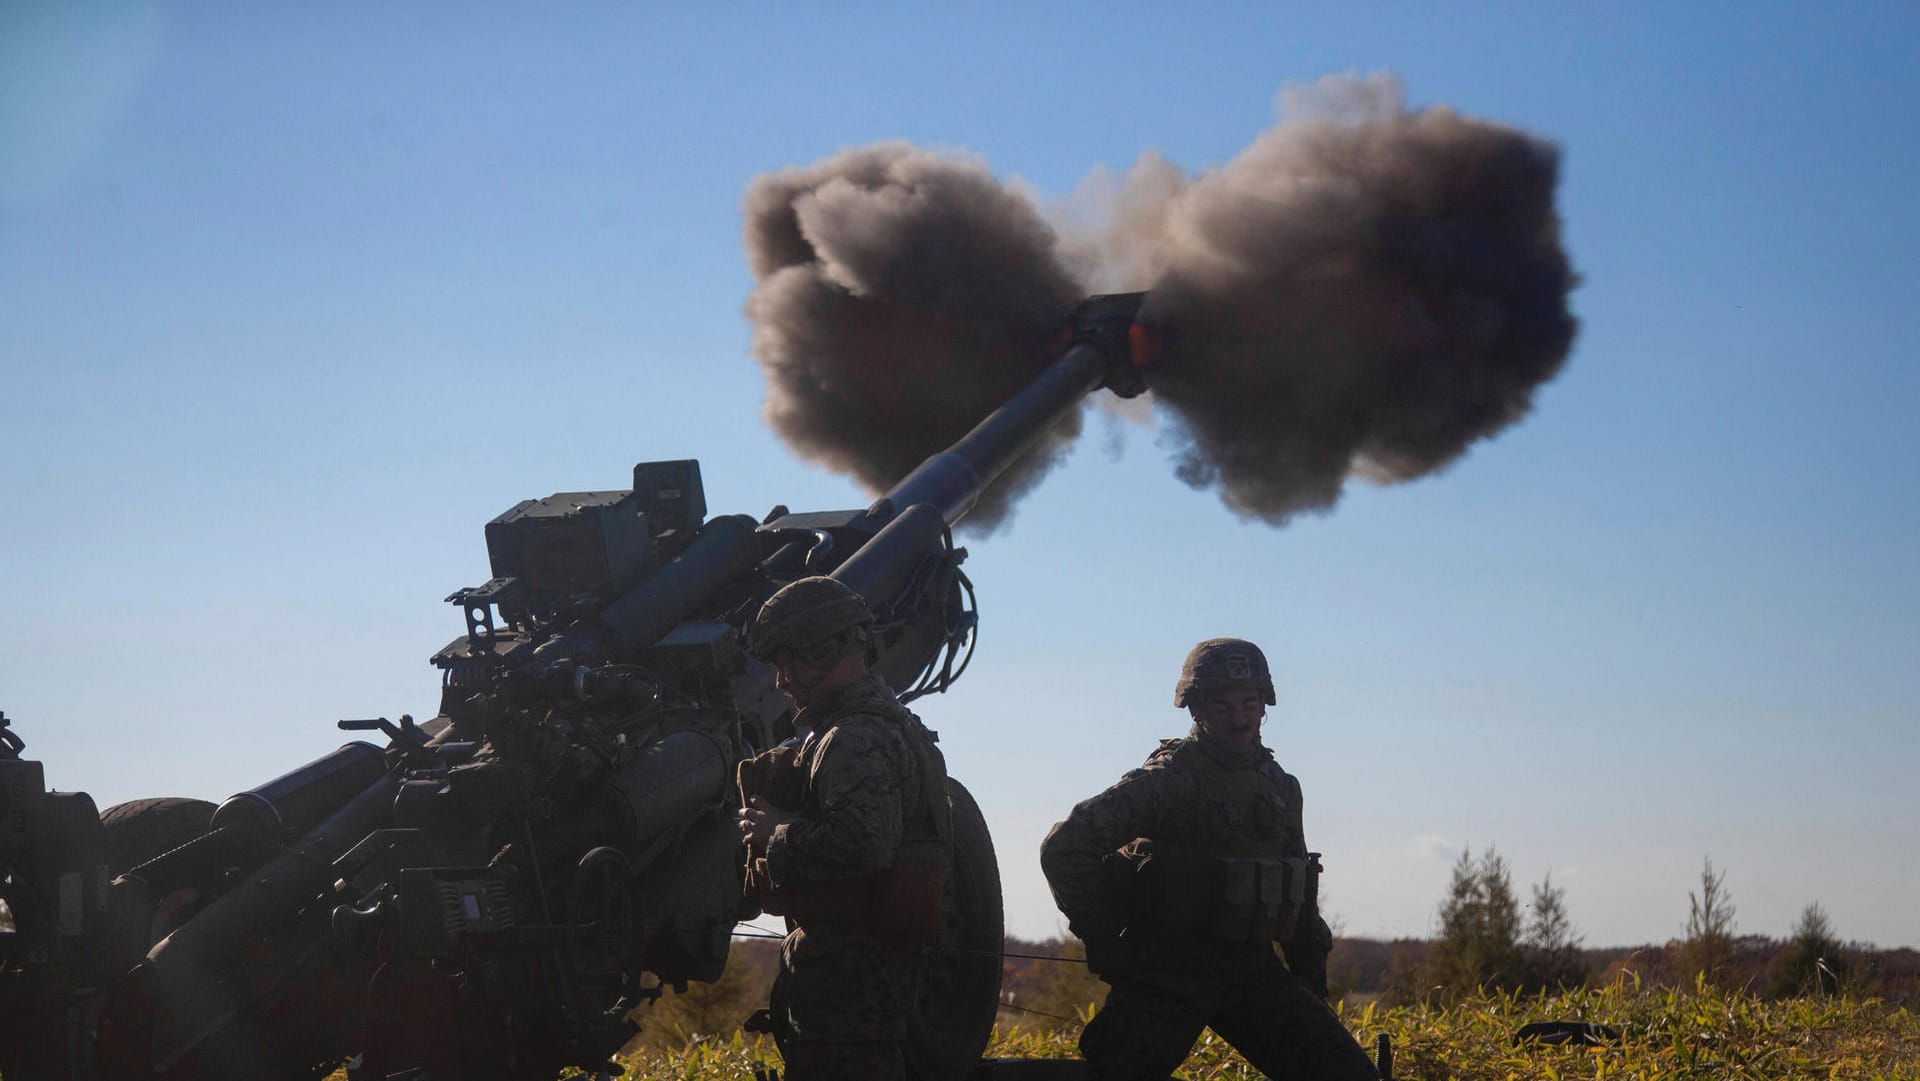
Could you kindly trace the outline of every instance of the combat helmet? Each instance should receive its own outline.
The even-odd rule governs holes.
[[[782,587],[763,604],[748,629],[747,650],[759,660],[770,663],[783,650],[791,649],[806,654],[820,650],[846,631],[870,626],[874,620],[871,612],[859,595],[838,580],[822,576],[800,578]]]
[[[1188,653],[1175,689],[1175,707],[1184,707],[1197,702],[1192,692],[1204,693],[1236,685],[1251,685],[1260,692],[1266,704],[1275,705],[1276,696],[1267,661],[1259,647],[1248,641],[1237,638],[1213,638],[1198,643]]]

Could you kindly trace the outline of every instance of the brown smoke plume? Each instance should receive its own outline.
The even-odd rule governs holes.
[[[1046,348],[1083,292],[1055,259],[1055,236],[1030,201],[1004,187],[981,165],[893,143],[847,151],[815,165],[762,176],[752,183],[745,198],[745,242],[758,284],[746,307],[754,327],[753,350],[770,379],[765,417],[798,453],[850,474],[876,493],[892,485],[927,456],[951,444],[1031,380],[1051,358]],[[984,493],[966,523],[990,529],[1003,521],[1014,500],[1036,482],[1081,429],[1079,413],[1070,413]]]
[[[1443,106],[1407,113],[1393,79],[1332,79],[1287,97],[1290,114],[1229,164],[1129,213],[1135,230],[1113,248],[1156,271],[1140,320],[1161,329],[1166,345],[1149,379],[1157,398],[1177,411],[1186,439],[1176,470],[1190,485],[1217,485],[1232,510],[1272,522],[1335,503],[1350,471],[1386,483],[1433,473],[1528,411],[1534,389],[1559,372],[1576,328],[1565,301],[1576,280],[1561,246],[1554,204],[1558,157],[1552,146],[1508,128],[1466,118]],[[1167,191],[1166,166],[1150,159],[1130,179],[1130,190]]]
[[[1350,473],[1389,483],[1430,474],[1527,412],[1534,390],[1560,370],[1576,329],[1565,300],[1576,279],[1558,242],[1555,148],[1523,133],[1437,107],[1407,112],[1394,79],[1337,77],[1287,95],[1284,119],[1223,168],[1192,177],[1151,151],[1123,178],[1099,171],[1057,212],[1061,234],[980,165],[889,143],[756,179],[746,198],[746,239],[758,285],[748,304],[757,356],[769,375],[768,419],[795,449],[881,491],[1014,394],[1047,358],[1044,346],[1078,297],[1090,291],[1150,289],[1140,317],[1162,340],[1148,383],[1177,419],[1177,473],[1193,486],[1216,486],[1235,512],[1273,522],[1335,504]],[[1071,414],[986,494],[967,523],[992,529],[1079,432],[1080,416]]]

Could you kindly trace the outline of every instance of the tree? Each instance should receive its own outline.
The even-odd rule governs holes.
[[[1525,986],[1534,990],[1560,991],[1579,986],[1585,981],[1586,969],[1579,950],[1583,938],[1577,934],[1566,909],[1564,889],[1552,885],[1550,871],[1532,891],[1532,914],[1523,943],[1526,974]]]
[[[1481,864],[1482,891],[1486,908],[1482,919],[1489,963],[1488,978],[1496,987],[1517,987],[1521,972],[1519,943],[1522,933],[1522,919],[1520,906],[1513,889],[1510,870],[1505,860],[1491,846]]]
[[[1716,873],[1709,855],[1704,862],[1699,893],[1689,892],[1690,909],[1684,955],[1692,972],[1710,982],[1716,982],[1726,974],[1734,952],[1735,907],[1724,883],[1725,870]]]
[[[1521,984],[1522,968],[1519,945],[1521,919],[1507,863],[1492,848],[1478,861],[1465,849],[1454,866],[1447,896],[1440,909],[1440,933],[1428,958],[1427,982],[1443,995],[1451,998],[1483,987],[1512,988]]]
[[[1803,910],[1786,947],[1774,961],[1768,992],[1775,997],[1837,994],[1850,965],[1845,950],[1821,905],[1816,900]]]

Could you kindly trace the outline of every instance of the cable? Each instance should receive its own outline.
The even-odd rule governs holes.
[[[1000,952],[993,954],[1005,958],[1049,961],[1083,965],[1087,962],[1082,958],[1064,957],[1048,955],[1039,955],[1005,952]],[[975,953],[990,953],[994,951],[960,951]]]
[[[998,1008],[1007,1010],[1036,1015],[1078,1027],[1084,1028],[1086,1023],[1077,1019],[1016,1005],[1009,1002],[1000,1002]]]

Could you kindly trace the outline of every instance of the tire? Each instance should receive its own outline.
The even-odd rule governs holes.
[[[216,807],[214,803],[190,798],[162,797],[130,801],[107,808],[100,816],[110,875],[118,876],[207,834]],[[332,1066],[313,1066],[301,1056],[286,1056],[273,1040],[240,1026],[232,1026],[159,1075],[142,1064],[141,1076],[160,1076],[181,1081],[211,1081],[228,1078],[272,1078],[284,1081],[315,1081],[326,1076]],[[163,895],[147,898],[151,910],[147,944],[156,943],[198,913],[213,894],[201,893],[210,886],[205,882],[166,890]]]
[[[963,785],[949,777],[947,785],[952,812],[952,866],[943,906],[943,929],[938,943],[923,950],[916,968],[913,1000],[909,1005],[904,1053],[910,1075],[920,1081],[959,1081],[978,1065],[991,1034],[999,1004],[1004,928],[1000,880],[991,837],[978,806]]]
[[[110,875],[117,876],[144,862],[193,840],[206,832],[216,806],[208,801],[174,797],[162,797],[130,801],[112,806],[100,814]]]

